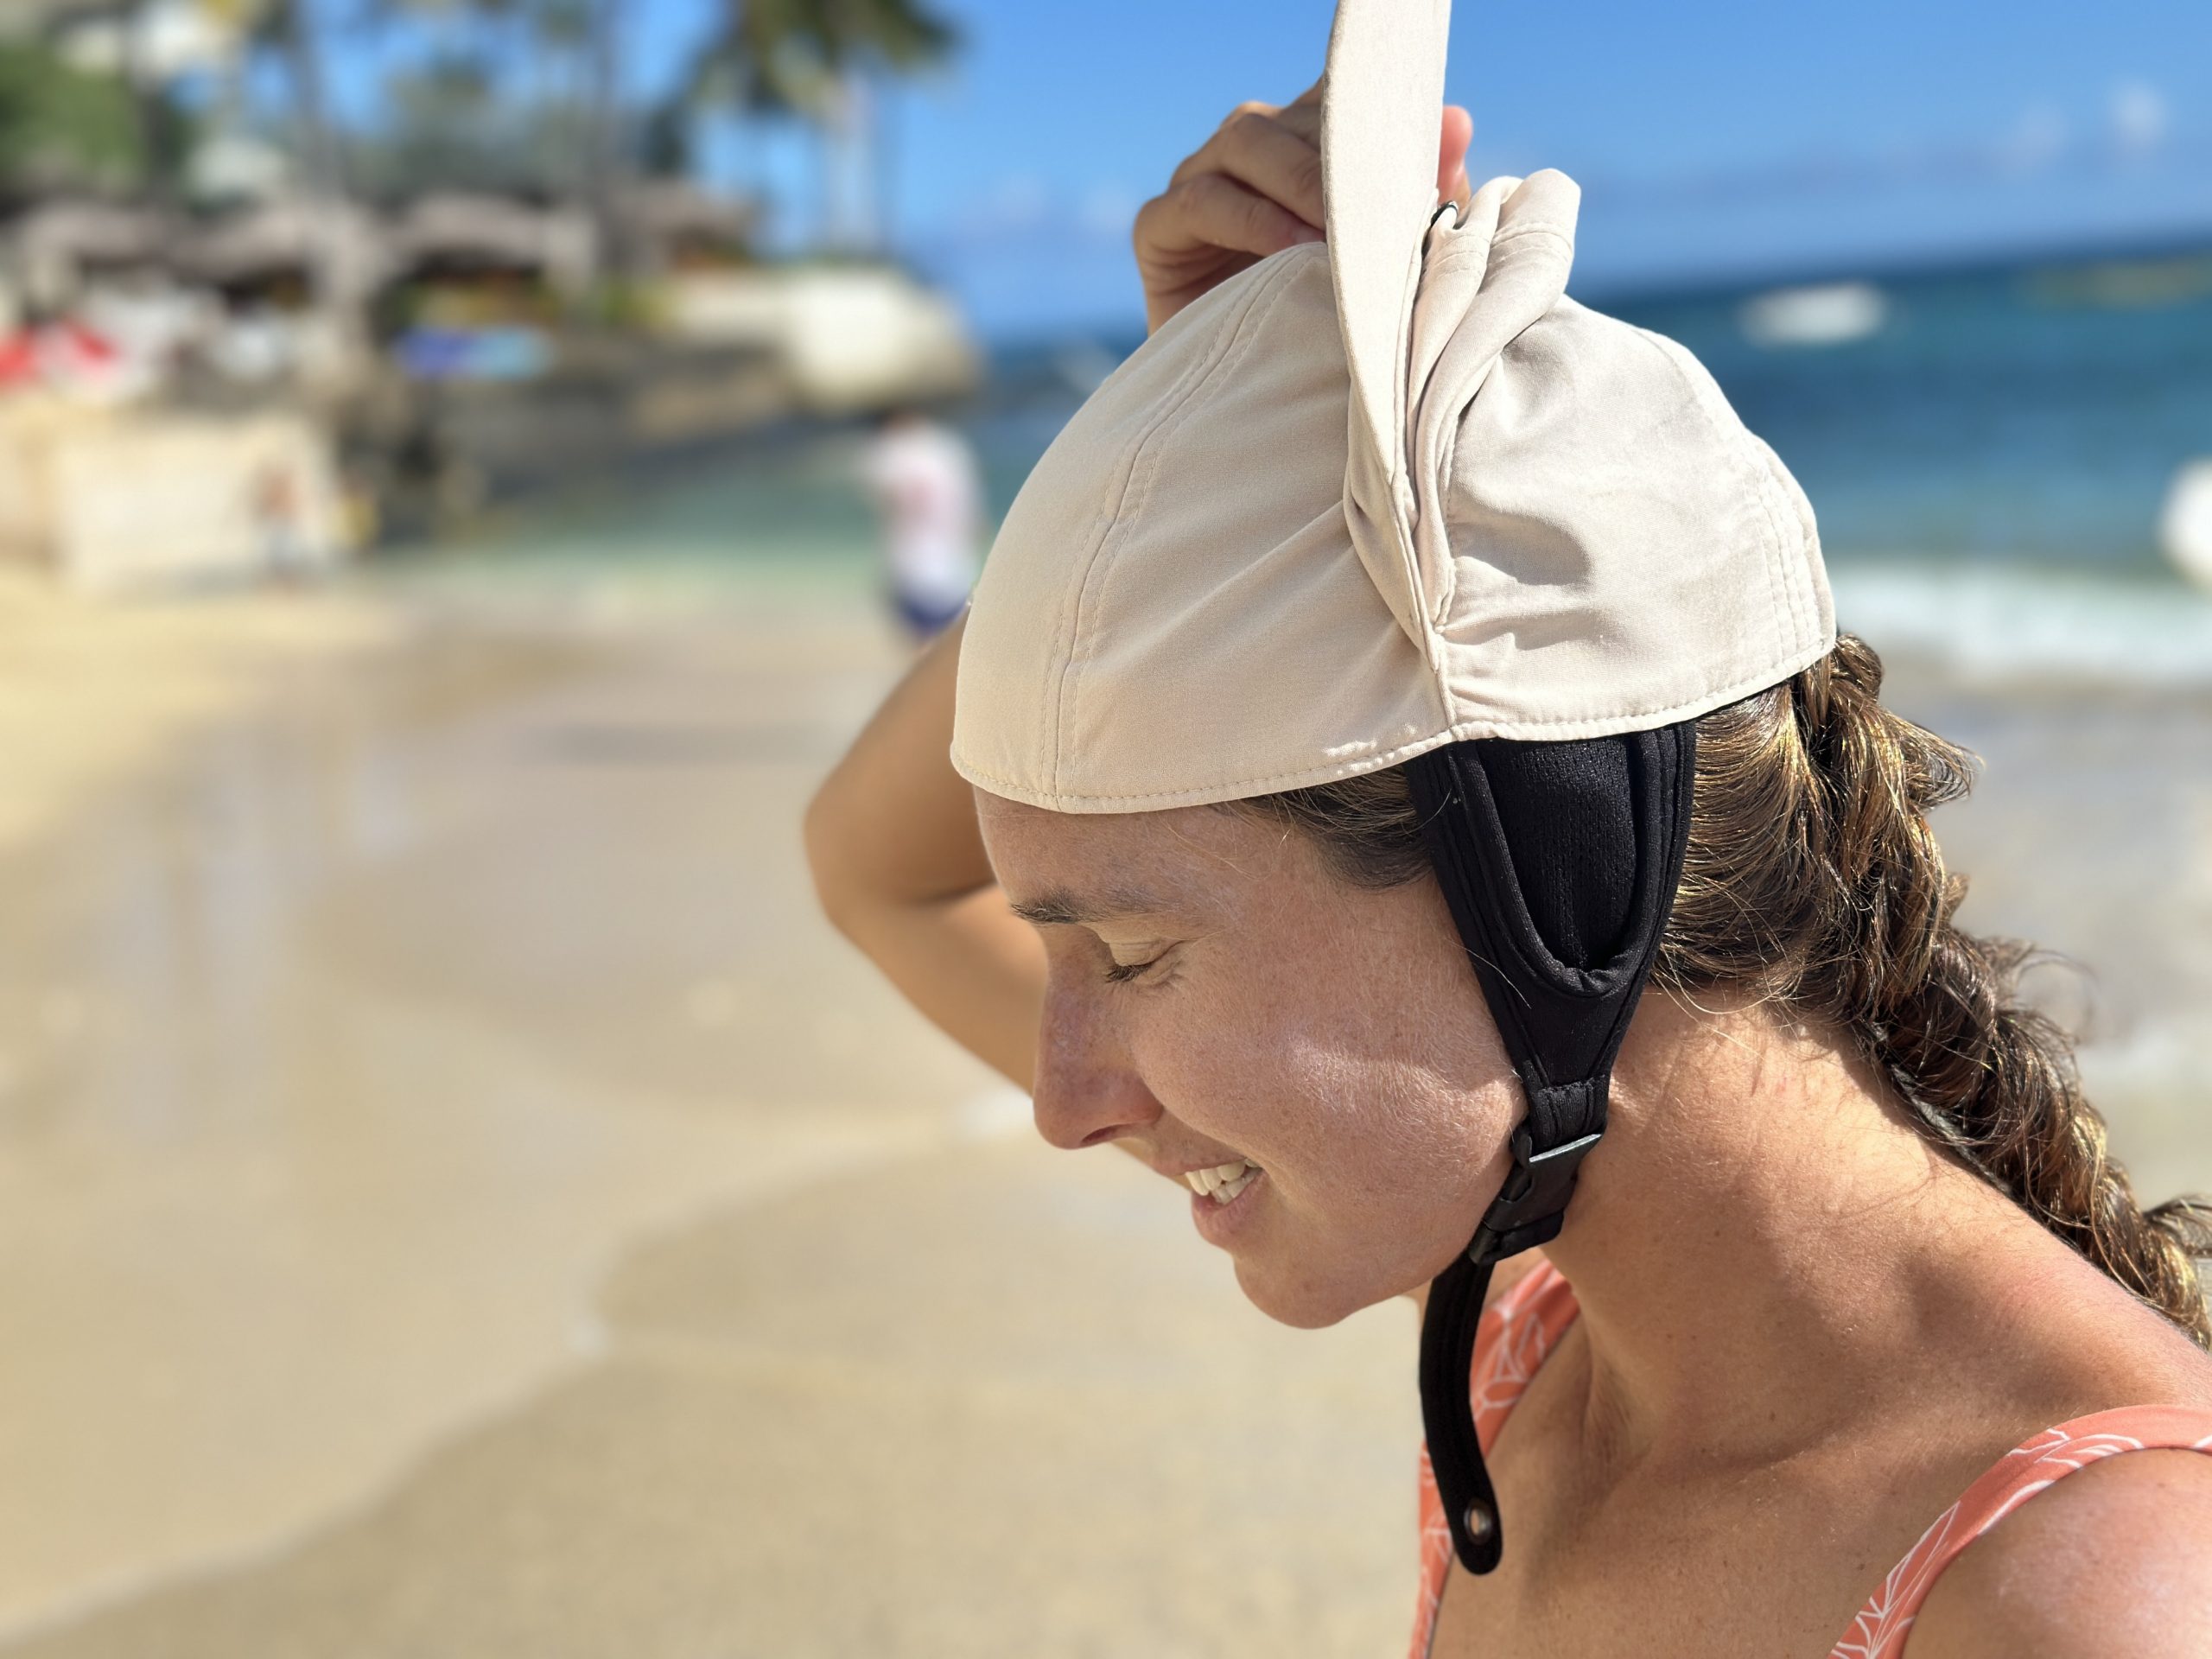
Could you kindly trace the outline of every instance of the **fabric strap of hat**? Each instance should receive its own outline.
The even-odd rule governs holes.
[[[1529,1110],[1510,1139],[1513,1167],[1465,1250],[1431,1286],[1423,1325],[1419,1376],[1428,1451],[1457,1556],[1471,1573],[1489,1573],[1502,1557],[1502,1525],[1473,1421],[1470,1389],[1474,1342],[1494,1264],[1556,1236],[1582,1160],[1605,1130],[1611,1071],[1666,928],[1687,843],[1695,756],[1693,721],[1657,729],[1567,743],[1463,741],[1420,756],[1407,766],[1428,851],[1478,983],[1522,1085]]]

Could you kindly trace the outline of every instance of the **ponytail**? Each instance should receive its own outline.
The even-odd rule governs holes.
[[[1689,856],[1655,982],[1681,991],[1724,982],[1749,986],[1776,1004],[1853,1036],[1905,1100],[1923,1132],[1955,1153],[2093,1263],[2210,1348],[2212,1331],[2196,1262],[2212,1252],[2212,1206],[2190,1198],[2143,1211],[2108,1147],[2105,1122],[2082,1096],[2070,1039],[2050,1020],[2019,1001],[2018,978],[2038,954],[2018,942],[1977,938],[1953,925],[1967,883],[1948,872],[1926,820],[1931,809],[1967,791],[1970,757],[1880,705],[1881,663],[1865,643],[1846,635],[1831,655],[1784,684],[1707,716],[1700,724],[1698,782]]]

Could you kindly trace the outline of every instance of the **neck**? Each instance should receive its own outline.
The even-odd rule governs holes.
[[[1645,997],[1617,1067],[1609,1132],[1585,1163],[1566,1227],[1547,1253],[1574,1287],[1587,1345],[1588,1418],[1593,1449],[1624,1459],[1722,1455],[1773,1458],[1847,1431],[1897,1382],[1900,1355],[1927,1357],[1970,1339],[1961,1309],[1987,1306],[1993,1280],[2055,1243],[2034,1221],[1916,1130],[1891,1091],[1845,1046],[1815,1033],[1786,1029],[1760,1010],[1689,1011],[1658,992]]]

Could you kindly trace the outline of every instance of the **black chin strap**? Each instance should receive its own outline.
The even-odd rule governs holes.
[[[1422,1331],[1419,1378],[1429,1454],[1459,1560],[1472,1573],[1490,1573],[1502,1556],[1501,1520],[1473,1422],[1469,1388],[1476,1335],[1494,1264],[1556,1236],[1582,1160],[1604,1133],[1611,1070],[1662,938],[1687,842],[1694,772],[1694,725],[1688,721],[1656,730],[1559,744],[1477,739],[1421,755],[1408,767],[1431,859],[1484,995],[1523,1086],[1529,1113],[1511,1135],[1512,1167],[1465,1252],[1432,1283]]]

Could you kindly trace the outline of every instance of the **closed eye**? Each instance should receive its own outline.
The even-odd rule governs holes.
[[[1134,984],[1167,960],[1171,951],[1162,951],[1157,956],[1148,956],[1143,963],[1109,963],[1106,966],[1106,984]]]

